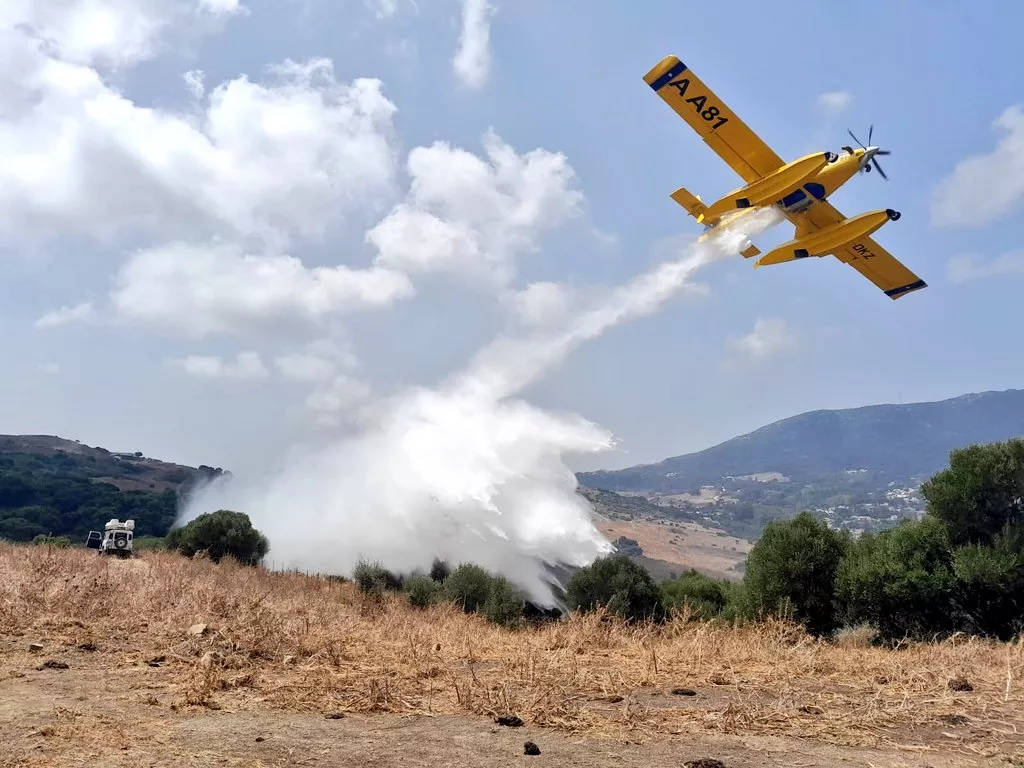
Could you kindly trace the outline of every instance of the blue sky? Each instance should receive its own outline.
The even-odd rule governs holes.
[[[621,324],[574,351],[522,394],[539,407],[578,413],[616,434],[620,450],[579,461],[577,467],[622,466],[695,450],[803,410],[943,398],[971,391],[1020,387],[1024,358],[1014,353],[1024,262],[1020,216],[1024,185],[1024,77],[1015,52],[1024,11],[1007,1],[966,8],[956,2],[728,4],[652,1],[646,4],[493,0],[476,37],[484,59],[469,57],[463,75],[453,66],[468,7],[480,2],[195,0],[102,0],[100,16],[62,14],[47,0],[0,11],[0,98],[0,305],[9,374],[0,393],[0,432],[47,433],[192,464],[255,468],[311,430],[341,430],[346,407],[410,386],[433,386],[516,321],[507,306],[532,283],[555,284],[562,294],[612,288],[666,259],[668,243],[699,234],[699,227],[668,196],[680,184],[712,201],[741,181],[641,80],[663,55],[676,53],[785,159],[848,143],[847,128],[894,153],[883,161],[890,180],[862,174],[831,198],[846,215],[892,206],[904,214],[875,237],[930,285],[894,303],[851,269],[832,258],[755,270],[738,256],[699,273],[707,295],[672,300],[652,315]],[[457,149],[483,157],[489,130],[514,154],[500,203]],[[422,232],[385,227],[429,210],[464,249],[428,260]],[[762,250],[793,235],[785,223],[757,238]],[[380,80],[378,96],[369,88],[336,96],[359,77]],[[297,65],[276,79],[266,68],[288,60]],[[474,180],[451,192],[459,167]],[[515,163],[538,148],[533,172]],[[327,272],[342,264],[374,275]]]

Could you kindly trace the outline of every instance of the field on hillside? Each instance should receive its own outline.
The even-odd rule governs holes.
[[[697,757],[716,757],[725,765],[1024,765],[1024,647],[966,638],[893,650],[817,642],[786,623],[738,629],[676,620],[662,627],[632,627],[591,614],[520,631],[505,631],[448,606],[416,611],[398,594],[379,602],[362,598],[350,584],[153,553],[127,561],[106,560],[89,551],[0,544],[0,739],[5,746],[0,765],[365,765],[506,765],[524,759],[522,741],[529,737],[544,750],[537,764],[677,766]],[[522,728],[499,727],[492,720],[508,714],[523,719]],[[953,685],[954,677],[969,681],[971,690]]]
[[[692,568],[713,577],[735,580],[742,578],[741,568],[752,546],[751,542],[692,523],[679,521],[646,519],[628,521],[605,518],[594,514],[594,524],[604,536],[614,542],[620,535],[637,541],[646,557],[661,561],[673,567],[676,573]]]

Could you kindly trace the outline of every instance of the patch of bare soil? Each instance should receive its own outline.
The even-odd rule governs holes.
[[[175,767],[182,766],[377,766],[381,768],[439,768],[443,766],[503,766],[527,764],[601,768],[605,766],[663,768],[692,764],[736,768],[772,766],[924,766],[1014,765],[1004,761],[988,761],[914,742],[899,748],[842,747],[800,739],[733,734],[677,733],[637,743],[629,738],[586,737],[528,725],[513,727],[499,725],[489,718],[443,715],[344,714],[340,712],[284,713],[250,696],[226,696],[215,707],[181,706],[167,671],[145,665],[107,669],[104,655],[68,650],[62,655],[70,660],[68,670],[36,669],[38,665],[7,665],[7,678],[0,683],[0,743],[4,744],[0,766],[125,766]],[[943,726],[942,731],[969,734],[971,725]],[[539,756],[524,755],[527,741],[539,747]]]
[[[636,540],[647,557],[673,565],[680,571],[691,568],[717,578],[740,579],[742,574],[737,571],[737,566],[745,560],[752,546],[750,542],[691,523],[666,520],[642,520],[626,521],[595,517],[595,524],[604,536],[612,542],[621,536]]]

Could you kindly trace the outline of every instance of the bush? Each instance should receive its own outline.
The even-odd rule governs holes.
[[[935,518],[926,517],[918,522],[906,522],[877,534],[864,534],[848,551],[840,563],[836,577],[836,589],[842,615],[848,625],[869,624],[877,628],[880,640],[893,642],[905,637],[922,640],[953,630],[958,623],[955,600],[956,584],[946,528]]]
[[[963,630],[972,633],[994,636],[1001,640],[1010,640],[1024,628],[1024,558],[997,541],[997,546],[969,545],[957,548],[953,553],[953,567],[957,582],[958,602]]]
[[[661,620],[666,616],[659,588],[647,571],[622,554],[599,558],[575,573],[567,586],[567,602],[572,610],[590,611],[602,606],[607,608],[609,612],[631,621],[647,619]]]
[[[371,594],[382,595],[385,590],[396,591],[402,589],[403,579],[397,576],[385,568],[379,562],[369,563],[360,558],[353,570],[353,578],[359,591],[364,594]]]
[[[441,592],[438,582],[427,576],[415,576],[405,580],[403,588],[407,594],[410,604],[417,608],[426,608],[437,602]]]
[[[823,634],[832,631],[838,625],[835,598],[835,584],[838,565],[848,545],[848,534],[835,531],[805,512],[791,520],[770,522],[748,556],[744,583],[750,607],[755,615],[782,612],[789,613],[813,634]]]
[[[491,579],[489,592],[480,612],[486,618],[493,623],[509,628],[522,625],[526,600],[522,592],[514,587],[504,577],[496,576]]]
[[[444,599],[456,602],[466,613],[475,613],[484,603],[490,594],[492,577],[487,570],[475,564],[466,563],[458,566],[448,577],[444,582]]]
[[[212,513],[202,514],[183,527],[174,529],[165,537],[166,547],[189,557],[204,550],[212,561],[218,562],[225,556],[230,556],[247,565],[257,565],[269,550],[269,543],[264,535],[254,528],[247,514],[228,510],[219,510]]]
[[[725,585],[692,569],[674,579],[663,582],[661,587],[663,602],[667,610],[688,608],[690,615],[699,620],[709,620],[720,616],[726,607],[728,600]]]

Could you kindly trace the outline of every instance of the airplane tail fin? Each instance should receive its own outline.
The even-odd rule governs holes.
[[[671,194],[672,199],[682,207],[700,223],[704,224],[706,228],[718,223],[718,220],[711,222],[705,222],[704,215],[709,208],[698,196],[691,193],[685,188],[681,187]],[[748,246],[739,252],[746,258],[750,258],[759,255],[761,252],[751,241]]]
[[[672,199],[676,202],[701,223],[703,223],[703,215],[707,210],[708,206],[700,200],[699,196],[694,195],[684,188],[681,187],[671,194]]]

